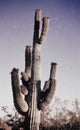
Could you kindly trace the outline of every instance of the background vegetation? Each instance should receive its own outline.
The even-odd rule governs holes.
[[[76,99],[70,104],[68,100],[63,101],[59,98],[56,97],[54,100],[53,104],[52,102],[51,104],[45,111],[41,113],[41,119],[40,130],[80,130],[80,101],[77,99]],[[16,110],[15,109],[14,107],[13,109],[13,113],[11,113],[8,111],[8,107],[6,106],[2,106],[1,109],[5,114],[5,116],[1,117],[0,120],[0,130],[24,130],[23,128],[25,125],[24,117],[18,114]],[[71,108],[70,106],[71,104]]]

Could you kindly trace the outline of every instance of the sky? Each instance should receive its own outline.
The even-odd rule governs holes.
[[[57,67],[56,76],[57,84],[55,94],[55,98],[56,96],[64,100],[74,100],[75,98],[80,99],[80,1],[78,0],[33,0],[4,0],[0,0],[0,107],[5,105],[9,106],[13,106],[12,88],[11,85],[11,77],[10,73],[13,67],[19,68],[19,72],[20,72],[24,71],[24,67],[25,63],[24,64],[25,56],[24,58],[25,46],[28,45],[32,45],[33,40],[34,22],[34,18],[35,10],[37,9],[41,9],[42,11],[42,19],[45,15],[46,16],[50,17],[50,21],[48,35],[47,33],[46,41],[43,43],[41,53],[41,72],[42,88],[44,83],[44,82],[49,79],[50,67],[51,62],[57,62]]]

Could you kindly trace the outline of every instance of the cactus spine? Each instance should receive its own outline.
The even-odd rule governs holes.
[[[22,84],[20,87],[18,73],[18,69],[14,68],[13,69],[11,73],[11,77],[12,85],[13,95],[14,103],[16,108],[19,113],[25,116],[26,124],[26,128],[29,130],[39,130],[40,118],[40,114],[41,110],[46,110],[44,109],[48,106],[52,99],[55,91],[56,85],[55,75],[56,71],[56,63],[52,63],[51,65],[50,76],[48,81],[46,81],[44,87],[42,91],[41,90],[41,84],[40,67],[40,56],[42,43],[43,43],[46,37],[48,30],[49,23],[49,19],[48,17],[44,17],[42,23],[43,21],[41,35],[39,33],[41,17],[41,9],[40,11],[39,9],[35,11],[34,32],[33,41],[33,45],[32,49],[31,46],[26,46],[25,55],[25,71],[21,73],[22,77],[21,76]]]

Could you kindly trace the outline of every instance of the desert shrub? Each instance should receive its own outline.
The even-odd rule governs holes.
[[[66,100],[62,102],[61,99],[57,98],[56,97],[53,104],[50,104],[52,105],[48,107],[45,112],[42,112],[41,125],[42,126],[44,130],[80,130],[80,101],[77,99],[75,99],[72,103],[72,110],[68,109],[68,105],[67,107],[68,101]]]
[[[51,104],[45,111],[41,113],[41,117],[40,130],[80,130],[80,101],[76,99],[72,102],[72,110],[68,109],[67,104],[68,104],[68,100],[67,102],[66,100],[62,102],[61,99],[57,98],[55,98],[54,103]],[[14,114],[8,112],[8,107],[2,107],[2,111],[4,111],[5,115],[2,120],[2,118],[0,118],[0,130],[2,129],[7,130],[23,130],[24,122],[24,117],[19,115],[15,109],[14,110]]]

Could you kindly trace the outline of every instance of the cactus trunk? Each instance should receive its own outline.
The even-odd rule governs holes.
[[[40,99],[40,95],[41,89],[40,91],[41,85],[40,70],[40,54],[41,46],[36,43],[34,47],[33,45],[32,59],[32,76],[31,74],[32,78],[31,76],[32,86],[32,90],[33,88],[32,95],[32,102],[31,117],[31,123],[30,124],[31,130],[39,130],[40,116],[40,110],[38,110],[38,100]]]
[[[41,63],[41,47],[43,42],[46,37],[46,35],[48,31],[49,22],[49,18],[47,17],[43,18],[43,21],[41,35],[39,34],[41,15],[41,10],[36,10],[35,13],[34,30],[33,41],[33,45],[32,49],[31,46],[26,46],[25,55],[25,71],[21,73],[22,77],[21,76],[22,84],[21,86],[19,85],[18,70],[15,68],[14,67],[11,73],[12,85],[13,95],[14,103],[16,108],[19,113],[25,116],[25,121],[26,125],[25,126],[25,130],[39,130],[40,120],[40,114],[41,110],[46,110],[44,109],[48,106],[52,99],[55,91],[56,85],[55,75],[56,71],[56,63],[52,63],[51,65],[50,76],[48,81],[46,81],[44,87],[42,91],[41,90],[41,76],[40,72],[41,68],[40,69]]]

